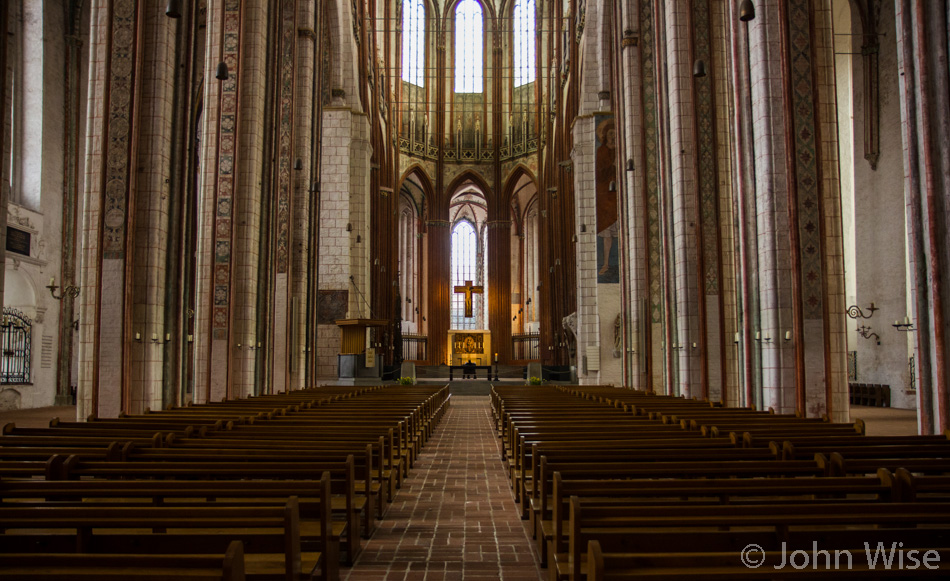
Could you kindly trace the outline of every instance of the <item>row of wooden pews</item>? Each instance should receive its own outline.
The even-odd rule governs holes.
[[[448,388],[405,386],[324,387],[83,422],[51,421],[48,428],[19,428],[11,423],[3,427],[0,441],[0,578],[56,578],[57,573],[73,571],[72,578],[118,578],[122,569],[132,578],[339,580],[339,564],[351,564],[360,550],[361,538],[369,537],[449,403]]]
[[[703,579],[714,578],[771,579],[842,576],[849,578],[946,577],[950,556],[950,441],[947,436],[866,437],[862,421],[836,425],[826,420],[723,407],[718,403],[663,396],[606,386],[494,387],[492,391],[492,411],[515,496],[537,539],[540,556],[551,580]]]

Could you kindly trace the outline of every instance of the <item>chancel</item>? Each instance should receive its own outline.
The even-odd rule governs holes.
[[[674,407],[704,402],[680,418],[687,436],[746,445],[722,461],[768,462],[764,449],[795,463],[826,453],[823,476],[878,474],[852,439],[865,412],[912,416],[916,433],[938,439],[949,429],[950,259],[947,48],[949,0],[162,0],[7,0],[0,5],[0,204],[7,209],[3,239],[0,413],[57,407],[60,424],[103,425],[174,410],[166,428],[244,401],[281,402],[229,419],[207,417],[191,427],[197,433],[279,421],[292,412],[321,418],[306,434],[345,428],[351,412],[368,429],[420,439],[476,416],[463,432],[493,438],[489,417],[502,425],[505,412],[541,438],[592,439],[600,423],[633,440],[636,427],[621,425],[654,397]],[[511,431],[499,444],[520,510],[542,529],[554,490]],[[530,554],[568,569],[588,557],[556,558],[570,549],[551,529]],[[424,457],[421,439],[406,445],[403,467],[389,446],[393,492]],[[819,423],[842,449],[813,450],[805,433]],[[745,424],[702,422],[721,408],[735,411]],[[772,441],[757,430],[775,420],[792,426]],[[29,463],[47,460],[8,450],[0,463]],[[609,420],[584,416],[609,400]],[[551,447],[550,464],[577,460]],[[606,537],[599,549],[608,563],[617,558]],[[570,512],[570,495],[553,510]],[[475,379],[459,372],[471,361]]]

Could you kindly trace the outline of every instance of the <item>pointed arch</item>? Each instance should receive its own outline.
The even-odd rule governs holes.
[[[523,178],[527,178],[538,190],[538,181],[532,170],[523,163],[518,163],[509,173],[502,191],[505,200],[509,201],[519,188],[518,184]]]
[[[484,178],[475,171],[467,170],[453,179],[445,189],[445,198],[448,204],[451,200],[451,194],[460,188],[467,182],[471,182],[481,189],[487,200],[493,195],[494,191]]]
[[[434,198],[434,186],[431,178],[428,174],[425,167],[419,163],[412,163],[403,173],[399,179],[396,190],[401,191],[406,182],[414,175],[418,177],[418,182],[422,189],[423,193],[425,199],[429,200],[429,204]]]

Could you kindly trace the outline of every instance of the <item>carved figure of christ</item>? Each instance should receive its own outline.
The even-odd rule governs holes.
[[[483,294],[483,286],[473,286],[472,281],[465,281],[465,286],[454,286],[454,293],[465,293],[465,312],[464,316],[467,318],[473,317],[473,293],[479,294]]]

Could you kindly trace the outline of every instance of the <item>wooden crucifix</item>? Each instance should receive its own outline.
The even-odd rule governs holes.
[[[464,286],[454,286],[454,293],[465,293],[465,312],[464,316],[467,318],[473,317],[473,293],[479,294],[483,294],[483,286],[473,286],[472,281],[466,281]]]

